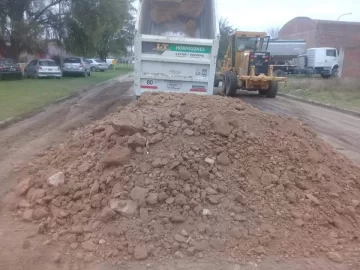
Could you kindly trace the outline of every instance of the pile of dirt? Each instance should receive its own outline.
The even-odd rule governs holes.
[[[202,13],[204,9],[205,5],[205,0],[193,0],[171,1],[165,1],[151,0],[151,4],[150,13],[151,18],[155,23],[159,23],[170,22],[176,19],[181,16],[190,19],[195,19],[199,17]]]
[[[75,131],[66,142],[59,146],[53,146],[21,172],[21,178],[15,192],[22,200],[14,207],[23,221],[39,223],[39,233],[48,234],[50,240],[65,245],[64,252],[69,252],[79,259],[89,262],[97,258],[116,261],[151,258],[155,259],[193,257],[201,258],[238,260],[255,259],[270,255],[289,257],[327,255],[331,260],[340,262],[359,251],[360,170],[317,137],[315,133],[294,119],[263,113],[238,100],[216,96],[207,96],[153,93],[144,95],[136,102],[92,125]]]

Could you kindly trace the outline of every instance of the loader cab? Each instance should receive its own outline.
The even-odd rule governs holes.
[[[235,71],[239,75],[250,75],[250,66],[255,66],[255,74],[258,75],[262,73],[267,73],[269,65],[270,59],[270,54],[267,50],[270,38],[266,33],[262,32],[241,32],[239,31],[234,33],[229,36],[229,47],[225,59],[226,64],[225,67],[229,70]]]

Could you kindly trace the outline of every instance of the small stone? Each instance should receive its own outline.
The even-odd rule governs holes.
[[[231,131],[231,127],[225,119],[221,115],[217,115],[213,118],[212,122],[212,126],[215,133],[222,136],[227,137],[230,135]]]
[[[159,193],[158,196],[158,201],[161,202],[165,201],[168,197],[168,194],[167,196],[166,192],[163,191]]]
[[[189,235],[189,233],[184,229],[182,230],[181,230],[180,234],[185,237],[188,237]]]
[[[328,252],[327,255],[330,260],[337,263],[342,263],[344,260],[341,255],[335,252]]]
[[[176,196],[175,200],[175,204],[181,206],[186,205],[187,203],[187,197],[185,195],[181,194],[180,194]]]
[[[220,165],[224,166],[228,166],[232,163],[231,162],[227,153],[224,152],[220,154],[217,158],[217,163]]]
[[[220,200],[218,196],[212,195],[208,197],[208,201],[212,204],[219,204],[220,202]]]
[[[47,183],[49,186],[58,187],[59,185],[63,185],[65,182],[65,176],[63,172],[58,172],[47,179]]]
[[[186,180],[185,181],[190,179],[191,177],[191,173],[186,169],[187,168],[183,166],[179,166],[179,176],[182,180]]]
[[[296,226],[300,227],[304,226],[305,222],[301,219],[296,219],[294,223],[295,223]]]
[[[22,248],[25,249],[29,249],[31,246],[31,242],[27,239],[23,241]]]
[[[248,219],[244,216],[242,215],[235,215],[234,218],[235,221],[244,222]]]
[[[170,218],[171,222],[176,223],[182,223],[186,221],[187,220],[185,216],[179,215],[175,215]]]
[[[150,137],[149,142],[151,144],[155,144],[163,140],[164,136],[162,133],[158,133],[154,135],[155,136]]]
[[[85,162],[81,164],[78,168],[79,172],[82,173],[86,173],[90,168],[90,166],[88,162],[86,160]]]
[[[136,214],[139,207],[139,204],[136,202],[129,200],[125,201],[119,200],[112,200],[110,203],[110,207],[116,212],[117,212],[126,217],[131,217],[135,215]]]
[[[215,239],[211,239],[209,243],[211,247],[215,249],[216,251],[223,252],[225,251],[225,246],[222,240],[217,238]]]
[[[184,258],[184,256],[181,251],[177,251],[176,253],[175,251],[174,257],[178,259],[180,259]]]
[[[194,135],[194,131],[190,129],[185,129],[183,133],[188,136],[193,136]]]
[[[106,167],[115,166],[121,166],[125,165],[129,163],[131,159],[131,151],[128,147],[124,147],[119,145],[114,147],[108,151],[105,155],[102,160],[102,162]]]
[[[151,169],[151,167],[148,163],[144,162],[140,163],[139,167],[141,172],[144,174],[148,173]]]
[[[83,260],[85,256],[84,255],[82,252],[78,252],[76,255],[76,258],[79,260]]]
[[[209,187],[205,189],[205,192],[209,195],[216,195],[217,193],[217,191]]]
[[[32,209],[28,209],[24,211],[22,218],[23,221],[27,222],[31,222],[32,220],[33,215],[33,211]]]
[[[230,236],[236,239],[240,239],[242,236],[242,234],[239,229],[234,229],[230,231],[229,234]]]
[[[100,186],[98,181],[95,181],[91,188],[90,193],[90,195],[88,196],[92,197],[94,195],[99,193],[99,190]]]
[[[212,212],[208,209],[202,209],[202,215],[204,216],[208,216],[212,215]]]
[[[73,226],[71,229],[71,233],[76,234],[83,234],[84,230],[84,227],[81,225],[76,225],[78,226]]]
[[[265,255],[266,253],[266,251],[264,247],[263,246],[259,246],[259,247],[253,249],[255,253],[257,253],[259,255]]]
[[[158,202],[158,194],[156,193],[149,193],[148,197],[146,198],[146,202],[150,205],[156,205]]]
[[[149,191],[149,190],[144,188],[138,187],[134,187],[130,193],[130,197],[133,201],[140,202],[141,200],[145,200],[147,195]]]
[[[98,221],[99,220],[104,223],[107,223],[114,219],[114,218],[116,215],[115,211],[114,211],[108,207],[105,207],[101,212],[98,217]]]
[[[311,201],[317,205],[320,205],[320,202],[314,195],[310,194],[306,194],[306,197],[311,200]]]
[[[28,178],[26,179],[25,179],[18,183],[18,184],[15,189],[15,191],[16,195],[20,197],[21,196],[25,195],[26,193],[30,188],[30,180],[32,179]]]
[[[149,216],[148,209],[144,208],[140,208],[139,214],[141,219],[144,220],[148,219]]]
[[[169,205],[174,203],[175,199],[174,197],[171,197],[166,199],[166,204],[168,204]]]
[[[89,263],[90,263],[94,261],[94,255],[90,253],[89,253],[87,254],[86,254],[84,258],[84,262]]]
[[[215,160],[210,158],[207,158],[206,157],[205,162],[211,165],[214,165],[215,164]]]
[[[303,220],[306,221],[312,220],[310,219],[312,218],[310,214],[306,213],[303,215]]]
[[[73,249],[74,250],[78,248],[78,243],[73,243],[70,245],[71,249]]]
[[[183,236],[178,234],[177,233],[174,237],[175,240],[180,243],[186,243],[187,242],[187,238],[186,238]]]
[[[34,210],[32,214],[32,218],[35,220],[39,220],[48,216],[49,214],[47,210],[45,209],[47,208],[42,207],[38,207],[35,209]]]
[[[97,247],[98,246],[91,241],[93,240],[89,240],[82,243],[82,248],[86,251],[92,252],[96,251]]]
[[[102,239],[100,239],[99,242],[100,245],[104,245],[106,242],[106,240]]]
[[[142,147],[146,146],[146,138],[139,133],[136,133],[129,138],[127,143],[130,148],[135,149],[138,147]]]
[[[59,262],[60,264],[61,258],[61,254],[60,253],[56,253],[53,258],[53,262],[58,264]]]
[[[147,258],[148,256],[148,252],[146,246],[142,246],[138,245],[136,247],[135,245],[134,254],[134,258],[138,260],[143,260]]]

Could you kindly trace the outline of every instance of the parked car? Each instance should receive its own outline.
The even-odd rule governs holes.
[[[90,65],[90,69],[92,72],[99,71],[103,72],[109,68],[108,64],[98,59],[86,59],[85,61]]]
[[[7,58],[3,58],[1,59],[0,60],[0,80],[2,80],[4,78],[17,78],[21,79],[22,77],[22,71],[19,64],[14,61],[14,60]]]
[[[114,59],[116,62],[116,59],[112,58],[108,58],[107,57],[106,62],[108,66],[108,68],[113,68],[114,64],[113,63]]]
[[[62,72],[60,68],[53,59],[36,59],[32,61],[25,67],[24,72],[24,76],[26,77],[41,78],[50,77],[60,79],[62,76]]]
[[[90,76],[91,74],[90,66],[85,60],[85,58],[81,57],[69,57],[64,59],[62,70],[63,72],[63,76],[72,75],[81,75],[85,77]]]

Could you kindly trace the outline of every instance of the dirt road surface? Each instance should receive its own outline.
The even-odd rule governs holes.
[[[0,270],[38,270],[42,269],[51,270],[83,270],[109,270],[128,269],[132,270],[155,269],[173,270],[182,269],[265,270],[283,270],[287,269],[300,270],[336,270],[359,269],[356,265],[330,263],[328,260],[319,258],[305,258],[284,260],[280,258],[272,258],[262,259],[256,262],[247,262],[240,265],[235,263],[233,259],[228,261],[211,263],[195,259],[191,261],[178,261],[170,259],[163,261],[149,261],[138,263],[130,263],[120,260],[115,266],[97,262],[91,265],[87,265],[82,261],[72,259],[72,254],[63,255],[59,260],[59,251],[66,247],[46,241],[49,237],[37,234],[37,225],[18,222],[16,217],[0,204]],[[78,97],[56,105],[50,106],[38,115],[0,131],[0,193],[1,197],[16,184],[10,180],[12,171],[20,168],[39,155],[48,145],[60,143],[69,131],[90,123],[114,111],[120,106],[124,106],[135,99],[133,94],[131,76],[126,76],[94,88]],[[320,133],[322,137],[353,158],[360,161],[360,120],[355,118],[312,106],[290,101],[280,98],[270,100],[250,95],[244,95],[239,98],[264,111],[295,116],[308,123]]]
[[[252,93],[244,92],[239,92],[237,97],[256,108],[266,112],[295,117],[312,127],[323,139],[329,143],[336,149],[351,159],[357,164],[360,165],[360,118],[324,108],[287,99],[279,96],[275,99],[268,99]]]

